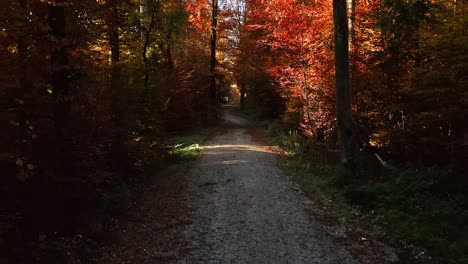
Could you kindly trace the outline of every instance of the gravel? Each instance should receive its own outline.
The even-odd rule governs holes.
[[[140,200],[136,201],[133,209],[128,212],[132,219],[117,221],[112,235],[118,239],[109,239],[109,243],[102,248],[100,260],[94,262],[89,259],[85,263],[217,263],[358,263],[342,245],[337,244],[330,232],[326,232],[327,223],[317,222],[317,212],[321,210],[301,192],[301,188],[280,168],[276,155],[265,141],[264,129],[244,119],[235,108],[225,107],[223,114],[224,122],[214,134],[205,142],[202,154],[193,162],[181,163],[179,168],[172,174],[162,177],[170,182],[163,184],[157,182],[141,191]]]
[[[331,237],[325,234],[309,213],[314,206],[278,165],[275,155],[266,143],[261,129],[250,123],[231,108],[227,107],[224,112],[222,128],[205,143],[205,150],[187,173],[186,178],[186,205],[189,209],[190,222],[182,232],[187,247],[185,253],[180,255],[177,260],[178,263],[358,263],[349,252],[333,242]]]

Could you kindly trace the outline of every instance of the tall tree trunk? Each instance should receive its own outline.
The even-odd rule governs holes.
[[[146,102],[146,99],[149,93],[149,85],[150,71],[150,67],[148,57],[148,52],[150,37],[150,31],[146,32],[144,38],[144,42],[142,52],[142,56],[144,67],[144,74],[143,93],[143,102]]]
[[[151,68],[150,62],[148,58],[148,49],[151,42],[151,35],[155,22],[155,14],[153,10],[153,13],[150,18],[150,21],[145,20],[150,23],[145,23],[144,30],[145,30],[143,38],[143,42],[142,57],[144,65],[144,85],[143,100],[146,100],[149,93],[149,83]],[[142,103],[146,103],[145,101]]]
[[[140,25],[142,28],[147,27],[148,23],[149,25],[148,18],[149,0],[141,0],[139,1],[140,13]],[[143,34],[143,31],[142,32]]]
[[[19,96],[23,102],[21,109],[18,114],[18,119],[23,128],[21,138],[24,139],[28,138],[27,127],[29,126],[26,122],[29,118],[30,111],[27,109],[31,107],[31,94],[32,84],[31,79],[29,73],[29,66],[30,62],[28,49],[29,43],[28,37],[30,33],[29,9],[29,5],[28,0],[21,0],[19,1],[21,9],[20,12],[21,12],[22,34],[18,42],[18,58],[19,62],[18,73],[18,77],[20,85]]]
[[[119,12],[117,7],[110,7],[109,32],[109,44],[111,52],[111,88],[115,91],[121,91],[121,71],[119,66],[120,60],[120,45],[118,28],[119,20]]]
[[[333,0],[334,33],[335,41],[335,61],[336,83],[336,96],[337,116],[342,162],[346,169],[351,175],[355,175],[355,162],[357,151],[354,134],[352,115],[351,96],[349,74],[349,58],[348,35],[347,7],[346,0]]]
[[[170,74],[173,72],[175,66],[174,65],[174,61],[172,53],[172,42],[171,38],[172,34],[173,33],[169,32],[166,35],[166,48],[165,46],[166,51],[167,63],[167,68]]]
[[[18,43],[19,70],[18,75],[19,73],[20,86],[23,94],[29,93],[32,85],[28,72],[29,59],[28,52],[28,39],[29,29],[28,24],[30,24],[29,19],[29,9],[28,0],[20,0],[21,12],[21,17],[23,29],[23,34],[21,38]]]
[[[356,25],[355,27],[356,15],[355,8],[356,10],[356,1],[358,0],[349,0],[350,2],[350,26],[349,24],[350,32],[350,36],[349,41],[350,41],[349,45],[352,53],[354,53],[355,47]]]
[[[70,75],[68,53],[65,39],[66,35],[66,28],[65,9],[62,5],[63,1],[58,0],[55,4],[48,4],[48,10],[49,14],[48,21],[50,29],[50,33],[56,40],[51,53],[51,61],[52,67],[51,82],[55,99],[54,120],[57,136],[58,158],[58,172],[62,174],[65,173],[69,173],[69,164],[66,153],[67,153],[66,140],[67,134],[66,130],[67,126],[66,124],[70,110],[69,87],[70,80],[69,82]]]
[[[209,123],[215,123],[217,120],[217,110],[218,106],[216,82],[216,50],[217,40],[218,8],[218,0],[212,0],[212,23],[210,47],[211,56],[210,65],[210,86],[209,90],[210,96],[210,104],[209,108],[211,113],[207,113],[211,116],[210,117]]]
[[[349,27],[350,31],[349,41],[350,55],[350,80],[351,84],[353,84],[355,79],[356,70],[357,70],[355,60],[358,53],[357,52],[357,48],[355,39],[356,33],[356,12],[355,12],[357,0],[349,0],[350,2],[350,23]]]
[[[116,134],[113,141],[113,146],[111,159],[112,159],[111,163],[115,171],[121,171],[126,168],[128,159],[127,158],[127,150],[126,146],[127,140],[127,129],[125,115],[125,110],[124,108],[126,104],[125,99],[124,88],[122,84],[122,78],[120,60],[120,45],[119,34],[120,16],[117,4],[111,2],[109,6],[109,16],[108,24],[109,30],[108,32],[109,44],[111,52],[111,68],[110,83],[112,91],[114,95],[113,106],[113,119],[116,130]]]
[[[144,78],[142,100],[142,104],[146,104],[146,100],[148,96],[149,92],[149,84],[151,68],[150,62],[148,56],[148,50],[151,43],[151,36],[156,20],[156,8],[154,2],[153,4],[148,0],[140,0],[140,24],[143,44],[142,53],[142,58],[144,66]]]

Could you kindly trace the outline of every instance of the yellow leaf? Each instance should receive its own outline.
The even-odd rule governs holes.
[[[50,94],[54,93],[53,92],[53,86],[50,84],[48,84],[47,87],[47,92]]]

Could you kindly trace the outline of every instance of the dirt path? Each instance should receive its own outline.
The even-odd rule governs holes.
[[[346,250],[332,242],[331,238],[325,235],[320,224],[312,219],[313,204],[301,193],[300,189],[279,167],[275,155],[265,141],[264,129],[250,123],[240,115],[234,107],[224,107],[224,122],[220,129],[205,142],[205,149],[202,154],[194,163],[178,171],[179,176],[173,176],[179,183],[162,197],[157,195],[159,187],[150,188],[144,195],[145,199],[139,207],[136,220],[118,228],[120,242],[106,251],[103,257],[105,263],[357,263]]]
[[[224,112],[224,128],[206,142],[206,149],[188,175],[188,191],[192,196],[189,207],[193,209],[192,218],[193,224],[188,226],[184,233],[188,246],[188,253],[178,262],[183,263],[356,263],[349,253],[332,243],[330,239],[323,236],[317,227],[318,223],[314,222],[307,213],[307,207],[312,205],[278,166],[275,156],[266,145],[262,129],[253,127],[232,108],[226,108]]]

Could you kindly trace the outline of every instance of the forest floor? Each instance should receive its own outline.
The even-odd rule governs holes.
[[[242,116],[236,107],[224,107],[222,124],[205,142],[201,155],[193,161],[180,164],[166,175],[166,180],[154,184],[142,192],[143,200],[135,204],[132,220],[117,224],[113,230],[118,242],[103,248],[101,263],[394,263],[400,261],[392,248],[385,243],[358,238],[359,247],[348,241],[354,239],[346,223],[340,223],[336,217],[324,212],[324,207],[302,191],[300,187],[282,166],[276,149],[267,143],[264,129]]]

